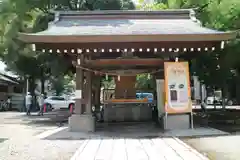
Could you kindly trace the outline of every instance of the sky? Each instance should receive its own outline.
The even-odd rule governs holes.
[[[9,76],[15,77],[18,75],[14,75],[12,72],[6,71],[5,72],[6,67],[7,67],[5,63],[0,60],[0,71],[1,73]]]
[[[1,61],[0,62],[0,71],[4,71],[6,69],[6,65]]]

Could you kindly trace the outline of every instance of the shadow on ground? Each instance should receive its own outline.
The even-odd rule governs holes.
[[[67,126],[63,127],[60,127],[58,131],[50,134],[38,137],[41,139],[52,140],[76,140],[101,138],[106,139],[113,138],[123,138],[144,139],[160,137],[191,137],[215,135],[216,136],[222,135],[226,135],[228,133],[211,128],[195,127],[197,128],[191,129],[183,129],[164,131],[153,123],[151,122],[145,122],[137,123],[134,122],[130,123],[121,123],[101,124],[97,124],[96,130],[97,131],[93,133],[79,132],[70,132]]]
[[[47,113],[42,116],[39,116],[37,112],[31,113],[29,116],[24,113],[20,113],[16,115],[12,115],[14,116],[3,118],[7,121],[3,123],[6,124],[16,124],[17,121],[19,124],[23,124],[31,126],[39,127],[50,126],[61,126],[67,123],[69,115],[68,112],[51,112]]]
[[[237,111],[231,110],[217,110],[219,111],[215,111],[207,112],[207,116],[203,117],[202,115],[197,113],[195,114],[194,115],[194,120],[196,124],[206,127],[207,126],[218,129],[223,131],[228,132],[231,134],[238,134],[240,131],[240,112],[236,110]]]
[[[95,139],[95,138],[112,139],[113,137],[122,138],[150,138],[161,137],[163,132],[161,128],[156,127],[153,123],[149,122],[145,122],[147,123],[128,123],[122,124],[118,123],[108,124],[101,124],[97,123],[96,130],[96,132],[86,132],[70,132],[67,126],[62,128],[62,130],[47,136],[42,139],[53,140],[75,140],[90,139],[88,138]]]

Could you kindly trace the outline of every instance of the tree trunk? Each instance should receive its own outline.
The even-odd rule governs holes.
[[[157,103],[157,89],[156,85],[157,87],[156,80],[156,75],[153,75],[152,78],[153,83],[152,81],[153,85],[153,89],[154,95],[154,101],[155,99]]]
[[[34,111],[37,109],[37,104],[35,92],[36,86],[37,86],[35,82],[36,79],[33,77],[29,77],[29,89],[30,93],[32,96],[32,103],[31,110]]]
[[[236,78],[236,95],[237,103],[240,104],[240,82],[239,84],[240,80],[240,76],[238,75]]]
[[[215,88],[213,90],[213,101],[214,109],[216,109],[216,105],[215,101],[216,101]]]
[[[45,94],[45,78],[43,76],[40,81],[41,81],[41,94]]]
[[[226,100],[225,102],[227,88],[226,84],[225,83],[221,89],[222,95],[222,109],[225,110],[226,108]]]
[[[100,76],[98,76],[96,77],[96,81],[95,85],[96,83],[95,94],[95,99],[94,99],[96,107],[99,108],[100,108],[100,104],[101,104],[100,100],[101,92],[101,81]]]

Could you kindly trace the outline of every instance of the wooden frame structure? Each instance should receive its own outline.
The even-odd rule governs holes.
[[[147,73],[154,71],[157,79],[164,79],[162,72],[158,72],[159,69],[163,69],[163,62],[186,53],[195,54],[198,52],[212,51],[224,48],[224,43],[236,37],[236,32],[221,32],[206,28],[201,26],[200,22],[196,19],[194,11],[190,9],[184,10],[143,11],[111,11],[55,12],[55,20],[49,24],[48,30],[36,33],[19,33],[19,39],[24,42],[34,44],[36,50],[40,51],[67,55],[76,67],[77,83],[75,114],[70,119],[70,129],[77,130],[94,131],[93,119],[82,115],[85,111],[89,115],[91,115],[92,100],[91,95],[92,77],[95,76],[91,73],[96,71],[115,76],[118,75],[135,75],[137,70]],[[83,84],[83,78],[86,74],[86,85]],[[87,106],[83,113],[83,103]]]

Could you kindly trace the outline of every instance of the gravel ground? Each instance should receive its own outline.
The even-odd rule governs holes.
[[[46,140],[38,138],[38,134],[45,133],[50,130],[55,130],[59,128],[53,123],[48,122],[44,124],[44,121],[40,120],[40,123],[36,123],[37,118],[34,118],[35,123],[32,123],[33,119],[26,116],[22,113],[6,112],[1,112],[0,115],[0,160],[69,160],[73,155],[77,149],[78,149],[82,142],[81,140],[73,140],[75,141],[67,140]]]
[[[0,160],[70,160],[70,159],[78,148],[81,145],[82,141],[78,141],[58,140],[53,141],[48,140],[30,139],[23,139],[19,140],[9,140],[4,142],[2,147],[0,147]]]

